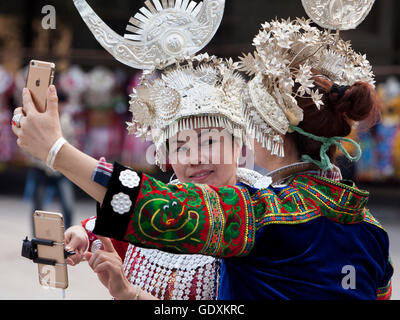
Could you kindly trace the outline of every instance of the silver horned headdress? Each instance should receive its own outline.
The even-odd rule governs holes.
[[[333,33],[329,30],[321,30],[311,25],[312,21],[301,18],[293,20],[276,20],[262,24],[262,29],[254,39],[253,44],[256,48],[255,53],[241,56],[240,69],[252,77],[243,96],[244,109],[249,133],[268,150],[274,155],[284,156],[282,135],[292,131],[303,119],[303,111],[298,105],[296,98],[309,98],[313,100],[318,109],[323,105],[322,99],[323,95],[315,87],[313,78],[318,74],[326,77],[337,84],[350,86],[358,81],[364,81],[374,85],[374,77],[371,66],[365,55],[357,54],[351,47],[350,42],[342,40],[337,33]],[[327,27],[334,27],[338,30],[345,28],[337,23],[337,18],[332,12],[338,12],[349,21],[349,25],[354,27],[360,23],[369,11],[374,0],[363,1],[325,0],[303,0],[303,4],[315,22]],[[359,7],[365,4],[367,7]]]
[[[109,28],[95,13],[84,0],[74,0],[75,5],[86,23],[100,44],[119,61],[134,68],[145,69],[141,83],[131,94],[130,109],[133,115],[132,122],[127,123],[129,132],[142,137],[150,135],[156,147],[156,162],[163,166],[165,159],[165,142],[181,130],[214,127],[225,128],[242,142],[245,135],[244,121],[241,113],[241,92],[245,86],[245,81],[237,72],[237,64],[229,60],[224,60],[205,54],[195,56],[213,37],[221,22],[224,10],[225,0],[205,0],[199,3],[187,0],[147,0],[144,7],[130,19],[127,28],[128,33],[121,37]],[[160,77],[155,77],[158,69]]]
[[[373,5],[375,0],[302,0],[303,6],[308,16],[318,25],[323,28],[331,30],[344,30],[355,29],[366,17],[369,13]]]
[[[122,37],[106,25],[87,3],[85,0],[74,0],[75,5],[87,25],[99,43],[120,62],[137,69],[152,69],[157,68],[161,69],[165,66],[175,62],[177,58],[193,55],[205,47],[213,37],[221,22],[224,10],[225,0],[205,0],[199,3],[187,0],[147,0],[144,7],[130,19],[126,29],[129,32]]]

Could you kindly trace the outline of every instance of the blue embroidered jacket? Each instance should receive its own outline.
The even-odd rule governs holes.
[[[313,217],[303,216],[295,220],[289,215],[282,219],[266,221],[264,226],[257,231],[255,245],[248,256],[223,259],[221,266],[221,278],[219,296],[220,300],[241,299],[313,299],[389,299],[391,294],[391,279],[393,270],[389,257],[389,242],[387,233],[366,209],[351,213],[351,203],[348,208],[342,207],[337,216],[325,216],[320,212]],[[282,199],[293,193],[292,186],[273,189]],[[332,207],[336,204],[331,199],[320,199]],[[247,187],[254,196],[258,190]],[[303,192],[305,199],[310,195]],[[322,196],[316,192],[313,196]],[[348,215],[353,215],[350,219],[346,219]]]

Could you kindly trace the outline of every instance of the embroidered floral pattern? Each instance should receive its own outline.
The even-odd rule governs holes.
[[[154,247],[171,246],[183,253],[195,252],[217,256],[232,256],[245,254],[249,235],[247,228],[249,221],[248,215],[252,212],[244,211],[246,216],[242,215],[241,208],[247,205],[243,195],[241,189],[233,187],[216,188],[205,185],[184,184],[166,185],[150,177],[143,175],[143,187],[139,194],[128,230],[126,240],[139,239]]]
[[[300,192],[297,193],[303,197],[308,199],[308,202],[314,204],[314,207],[319,209],[320,213],[321,214],[334,221],[345,224],[351,224],[363,221],[364,217],[364,207],[354,206],[354,203],[365,203],[368,197],[368,193],[365,192],[352,187],[348,187],[339,183],[333,183],[329,180],[324,178],[311,176],[299,175],[292,181],[291,185]]]
[[[138,196],[131,222],[128,228],[126,240],[135,242],[139,241],[158,248],[171,246],[183,253],[199,253],[222,257],[239,256],[248,254],[253,246],[256,230],[268,224],[293,224],[304,223],[323,216],[340,223],[357,223],[363,221],[364,215],[364,207],[354,206],[354,198],[358,198],[356,203],[365,203],[368,194],[357,189],[326,179],[309,175],[297,175],[290,181],[289,185],[277,188],[259,190],[251,195],[245,187],[228,187],[216,188],[205,185],[184,184],[166,185],[154,179],[144,175],[142,189]]]
[[[119,189],[126,190],[118,181],[120,171],[118,166],[111,182],[114,187],[107,195],[98,217],[97,233],[152,248],[159,248],[185,254],[190,253],[211,255],[221,257],[243,256],[249,253],[254,245],[256,232],[265,225],[274,224],[303,224],[314,219],[329,219],[343,224],[369,222],[374,222],[360,203],[365,204],[368,197],[368,193],[348,185],[307,174],[301,174],[291,177],[285,186],[259,190],[241,185],[234,187],[216,188],[212,186],[189,184],[168,185],[142,174],[142,186],[128,193],[133,204],[130,214],[120,216],[110,213],[110,199],[115,197]],[[133,276],[145,290],[154,290],[156,295],[171,294],[180,299],[195,295],[200,299],[201,287],[190,291],[185,285],[194,277],[191,271],[187,272],[185,263],[179,265],[183,267],[181,271],[169,274],[163,273],[163,266],[150,263],[150,272],[149,276],[139,268],[132,271]],[[179,286],[174,286],[174,291],[157,285],[158,280],[162,281],[168,278]],[[384,287],[376,291],[378,297],[387,297],[390,288]],[[111,223],[117,229],[121,225],[119,232],[107,232]],[[206,269],[203,278],[208,284],[211,277]],[[154,268],[154,277],[149,277]],[[163,262],[164,256],[158,260]],[[172,267],[178,269],[178,264]]]
[[[365,204],[368,198],[368,193],[351,186],[313,175],[301,174],[291,177],[284,186],[257,190],[243,186],[215,188],[211,186],[186,183],[167,185],[155,179],[143,174],[140,189],[133,190],[129,196],[121,192],[112,196],[111,206],[114,211],[121,214],[130,211],[128,218],[122,222],[128,224],[121,228],[118,234],[108,233],[112,237],[134,243],[140,243],[147,247],[169,249],[181,253],[197,253],[221,257],[243,256],[249,253],[253,247],[256,231],[268,224],[295,224],[304,223],[317,218],[324,217],[343,224],[373,221],[365,211]],[[118,179],[120,172],[125,170],[125,166],[114,172],[114,179]],[[122,224],[111,217],[106,223]]]

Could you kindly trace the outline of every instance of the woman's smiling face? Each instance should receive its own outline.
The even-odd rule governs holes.
[[[206,129],[199,129],[183,130],[169,140],[169,160],[178,179],[182,182],[186,182],[202,184],[207,184],[218,187],[229,185],[234,185],[236,181],[237,160],[241,150],[238,143],[234,141],[232,136],[227,130],[220,128],[208,128]]]

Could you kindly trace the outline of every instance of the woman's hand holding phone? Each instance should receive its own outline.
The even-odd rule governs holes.
[[[56,89],[54,85],[50,85],[47,91],[47,107],[46,111],[42,113],[37,110],[31,96],[30,91],[26,88],[23,89],[23,107],[17,108],[14,111],[14,115],[20,113],[24,115],[20,121],[20,127],[12,126],[12,130],[17,137],[17,143],[19,147],[33,156],[44,161],[46,161],[49,151],[55,142],[62,136],[62,132],[59,118],[58,107],[58,99]]]

